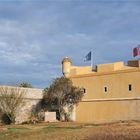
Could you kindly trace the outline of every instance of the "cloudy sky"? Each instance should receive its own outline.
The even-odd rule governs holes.
[[[0,85],[14,85],[23,81],[31,83],[35,88],[43,88],[49,86],[49,85],[53,78],[61,76],[61,61],[63,57],[68,56],[72,59],[74,65],[89,65],[89,63],[85,63],[83,60],[86,54],[91,50],[93,50],[94,64],[107,63],[118,61],[123,61],[125,62],[130,59],[134,59],[132,55],[132,49],[140,43],[140,1],[136,0],[65,0],[1,0],[0,3]]]

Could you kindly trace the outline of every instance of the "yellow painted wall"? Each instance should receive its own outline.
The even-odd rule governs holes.
[[[139,71],[125,72],[126,73],[122,72],[114,73],[110,74],[90,75],[76,77],[72,77],[73,84],[80,87],[86,88],[87,93],[85,95],[84,99],[90,99],[107,98],[112,98],[129,97],[139,97],[140,95],[140,71],[138,70]],[[129,91],[128,89],[128,85],[131,84],[132,86],[132,91]],[[108,88],[108,92],[105,93],[104,91],[104,87],[107,86]]]
[[[90,66],[84,67],[74,67],[76,66],[63,67],[63,73],[68,70],[68,77],[72,80],[74,85],[80,87],[85,88],[86,92],[83,99],[76,108],[76,117],[75,115],[76,121],[83,122],[94,123],[111,122],[125,120],[140,120],[140,60],[130,60],[132,61],[128,61],[128,65],[124,65],[123,62],[117,62],[110,64],[103,64],[97,65],[96,70],[92,71],[92,69]],[[62,62],[63,66],[67,66],[67,63],[71,63],[70,59],[66,58],[64,58]],[[132,91],[129,91],[129,87],[130,83],[132,86]],[[105,87],[107,87],[107,92],[105,92]],[[66,76],[65,73],[64,76]]]
[[[124,66],[123,62],[114,62],[116,63],[105,64],[101,64],[97,65],[97,72],[109,72],[117,70],[121,70]]]
[[[72,66],[70,70],[70,76],[73,75],[81,75],[87,73],[85,74],[94,73],[92,71],[92,67],[91,66],[81,67]]]
[[[126,101],[107,101],[85,102],[81,102],[76,109],[76,121],[80,122],[95,123],[113,122],[123,120],[140,120],[140,100],[131,100]]]
[[[109,122],[121,120],[140,120],[140,70],[134,70],[128,71],[126,70],[121,72],[121,71],[113,73],[94,74],[71,77],[73,84],[79,87],[82,87],[86,89],[86,92],[82,102],[77,106],[76,111],[76,121],[85,122],[95,123],[96,122]],[[130,83],[132,86],[132,91],[128,91],[128,87]],[[106,93],[104,90],[105,86],[109,89]]]

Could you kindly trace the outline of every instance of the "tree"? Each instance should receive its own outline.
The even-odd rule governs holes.
[[[44,91],[46,93],[47,93],[49,88],[48,87],[44,88],[43,92]]]
[[[18,87],[0,87],[0,109],[4,116],[5,117],[7,117],[10,122],[11,123],[15,123],[16,113],[18,110],[19,109],[24,105],[24,95],[26,94],[26,90],[24,90]]]
[[[32,85],[26,82],[23,82],[17,85],[20,87],[29,88],[33,88]]]
[[[84,94],[83,90],[81,89],[83,88],[80,88],[73,86],[72,81],[70,79],[63,77],[59,78],[54,79],[54,81],[53,82],[47,91],[44,90],[43,103],[46,104],[53,106],[54,106],[58,109],[60,116],[60,120],[62,120],[62,116],[65,112],[66,113],[64,109],[66,107],[71,107],[80,102]]]

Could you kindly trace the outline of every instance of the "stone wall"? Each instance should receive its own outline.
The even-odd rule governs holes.
[[[24,104],[23,106],[19,108],[16,114],[16,123],[20,123],[28,121],[32,111],[33,110],[37,109],[37,110],[41,109],[41,105],[40,102],[43,96],[42,89],[26,88],[20,88],[20,89],[25,91],[24,100]],[[5,87],[10,89],[11,88],[16,88],[18,87],[6,86],[0,86],[0,88],[2,87],[6,88]]]

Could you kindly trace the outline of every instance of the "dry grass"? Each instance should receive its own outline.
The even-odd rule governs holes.
[[[131,122],[127,123],[120,123],[112,124],[96,125],[90,124],[70,123],[47,123],[31,125],[19,125],[5,126],[1,126],[0,129],[0,140],[140,140],[140,123],[136,122]]]

